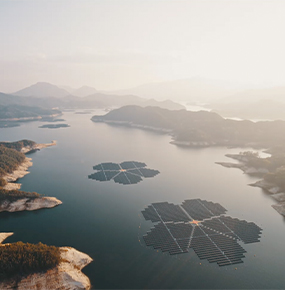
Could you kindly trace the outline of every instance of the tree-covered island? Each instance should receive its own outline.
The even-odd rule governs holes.
[[[281,133],[285,131],[285,121],[270,121],[254,122],[247,120],[238,121],[224,118],[217,114],[212,112],[202,111],[195,112],[183,110],[168,110],[156,107],[125,106],[118,109],[115,109],[102,116],[93,116],[91,120],[95,122],[104,122],[109,124],[134,127],[166,133],[170,133],[173,139],[172,144],[183,146],[197,147],[218,146],[226,146],[267,148],[282,144],[285,144],[285,135]]]

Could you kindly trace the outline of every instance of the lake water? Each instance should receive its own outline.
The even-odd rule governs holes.
[[[64,203],[56,208],[31,212],[7,213],[0,213],[0,232],[11,231],[15,233],[7,242],[20,241],[34,243],[42,242],[50,245],[63,246],[71,246],[91,256],[95,260],[82,271],[90,278],[93,288],[103,289],[172,288],[213,289],[236,288],[240,289],[273,288],[285,289],[284,263],[285,259],[284,243],[285,237],[285,228],[284,219],[271,206],[275,201],[261,190],[246,185],[257,180],[244,174],[237,169],[228,169],[216,164],[215,161],[231,161],[223,155],[227,153],[237,153],[245,149],[209,148],[200,149],[182,148],[169,144],[171,136],[156,134],[148,131],[90,122],[91,115],[84,115],[67,112],[63,117],[71,127],[56,129],[40,129],[41,122],[24,123],[19,127],[0,129],[0,141],[14,141],[22,139],[30,139],[40,143],[46,143],[57,139],[57,145],[29,155],[33,160],[33,165],[30,169],[30,174],[18,181],[22,184],[22,190],[33,191],[60,199]],[[233,266],[220,267],[216,264],[199,259],[191,248],[188,254],[173,256],[145,246],[142,237],[153,225],[150,221],[145,221],[140,212],[150,203],[165,201],[180,204],[186,199],[199,198],[219,203],[228,210],[227,215],[254,222],[264,230],[259,243],[242,245],[247,251],[244,263]],[[104,162],[113,162],[118,163],[130,160],[145,162],[148,168],[159,170],[160,174],[152,178],[147,178],[137,184],[125,186],[114,182],[101,182],[88,179],[88,175],[94,172],[92,166]],[[95,110],[94,114],[103,113]]]

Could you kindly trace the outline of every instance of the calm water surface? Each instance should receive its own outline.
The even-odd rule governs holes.
[[[237,288],[241,289],[274,288],[285,289],[284,265],[285,257],[284,245],[285,235],[284,219],[270,206],[275,202],[261,190],[246,185],[256,180],[235,169],[228,169],[216,164],[215,161],[231,161],[223,155],[229,153],[237,153],[244,149],[211,148],[201,149],[180,148],[170,144],[170,137],[136,129],[112,126],[89,121],[92,115],[82,115],[69,112],[63,116],[72,127],[67,128],[53,129],[40,129],[41,122],[24,123],[21,127],[0,129],[0,141],[14,141],[26,138],[41,143],[57,140],[57,145],[32,154],[33,165],[30,169],[31,173],[20,180],[23,190],[34,191],[60,199],[64,203],[56,208],[30,212],[0,213],[0,231],[11,231],[15,233],[7,242],[21,241],[35,243],[40,241],[49,245],[64,246],[71,246],[91,256],[95,261],[82,270],[90,278],[93,288],[104,289],[119,288],[173,288],[212,289]],[[143,234],[150,229],[152,223],[144,220],[140,212],[150,203],[164,201],[180,204],[184,199],[199,198],[221,203],[228,210],[227,215],[254,222],[263,229],[261,241],[255,244],[242,245],[247,251],[244,263],[233,266],[221,267],[199,259],[191,248],[188,254],[173,256],[148,248],[141,242]],[[91,166],[104,162],[121,162],[131,160],[145,162],[148,168],[160,170],[160,174],[153,178],[144,179],[138,184],[125,186],[112,182],[100,182],[88,179],[88,175],[94,172]]]

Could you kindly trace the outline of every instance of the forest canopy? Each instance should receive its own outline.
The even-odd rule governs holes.
[[[17,190],[6,190],[2,188],[0,188],[0,205],[2,201],[7,200],[11,202],[15,201],[19,199],[27,198],[32,199],[40,197],[41,195],[35,192],[28,192]]]
[[[6,174],[7,173],[11,173],[25,160],[25,156],[24,154],[19,152],[14,149],[7,148],[7,147],[2,144],[0,144],[0,177]]]
[[[48,246],[42,243],[34,244],[19,242],[15,243],[0,246],[0,280],[16,275],[21,276],[37,272],[45,271],[52,268],[56,266],[60,263],[61,259],[60,253],[60,249],[54,246]]]
[[[24,147],[29,146],[33,146],[37,143],[35,142],[30,140],[24,139],[19,141],[13,142],[0,142],[0,146],[2,145],[6,147],[7,148],[15,149],[15,150],[19,151]]]

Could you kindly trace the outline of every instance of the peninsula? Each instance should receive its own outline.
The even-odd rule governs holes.
[[[238,161],[238,163],[216,162],[216,163],[229,168],[238,168],[242,170],[245,174],[253,175],[262,179],[250,185],[264,189],[277,203],[271,206],[280,214],[285,216],[285,147],[280,146],[269,149],[266,152],[271,154],[271,157],[261,158],[257,152],[248,151],[237,154],[227,154],[226,156],[230,158],[234,159]]]
[[[41,243],[36,245],[20,242],[9,244],[1,244],[4,240],[14,233],[0,233],[0,254],[1,258],[0,265],[0,289],[16,289],[20,290],[29,289],[53,289],[57,290],[78,289],[91,289],[90,279],[81,272],[82,268],[92,262],[92,258],[85,254],[70,247],[60,247],[48,246]]]
[[[0,233],[0,289],[56,289],[60,290],[75,289],[90,289],[90,279],[82,273],[81,269],[93,261],[89,256],[70,247],[62,247],[48,246],[41,243],[37,244],[32,244],[19,242],[8,244],[1,244],[4,240],[14,233]],[[46,144],[38,144],[33,141],[27,140],[23,140],[15,142],[0,142],[0,212],[5,211],[11,212],[27,210],[35,210],[43,208],[50,208],[60,204],[62,202],[54,197],[43,197],[37,193],[20,191],[20,184],[12,183],[30,172],[26,170],[32,165],[31,158],[27,158],[24,154],[50,146],[56,145],[56,141]]]
[[[27,158],[25,154],[47,147],[56,145],[56,141],[46,144],[38,144],[30,140],[22,140],[15,142],[0,142],[0,212],[5,211],[11,212],[27,210],[35,210],[43,208],[51,208],[61,204],[62,202],[54,197],[42,197],[37,193],[20,191],[21,184],[14,182],[29,173],[28,168],[32,165],[31,158]]]

